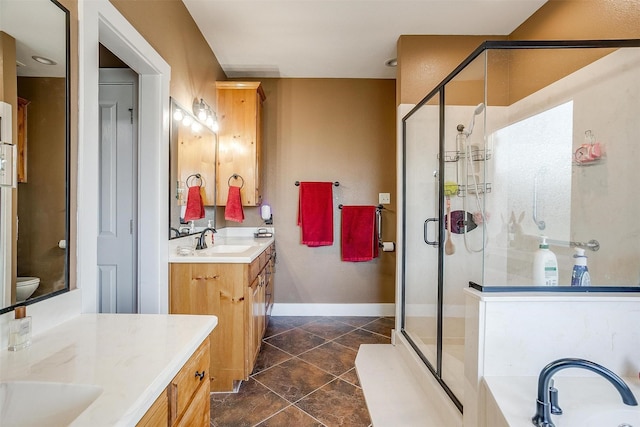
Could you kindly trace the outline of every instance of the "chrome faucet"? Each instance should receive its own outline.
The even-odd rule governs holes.
[[[213,233],[217,233],[216,229],[212,227],[206,227],[201,233],[197,240],[196,248],[194,249],[199,250],[206,249],[207,247],[205,240],[205,235],[207,231],[211,231]]]
[[[621,395],[623,403],[630,406],[637,406],[638,404],[632,392],[623,380],[610,370],[596,363],[587,360],[574,358],[565,358],[553,361],[542,369],[539,375],[538,382],[536,409],[536,413],[532,418],[532,423],[538,427],[556,427],[551,420],[551,398],[550,383],[554,374],[560,370],[573,367],[587,369],[600,375],[609,381],[617,390]],[[553,398],[557,400],[557,393]]]

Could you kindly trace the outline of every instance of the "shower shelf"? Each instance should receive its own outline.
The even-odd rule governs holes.
[[[465,185],[458,185],[458,197],[464,197],[468,194],[476,194],[475,185],[470,185],[468,192]],[[492,189],[492,183],[478,183],[478,189],[477,194],[491,193]]]
[[[480,150],[471,150],[471,159],[474,161],[483,161],[491,159],[491,150],[484,150],[478,149]],[[460,160],[465,158],[465,153],[458,151],[444,151],[444,162],[456,162]]]

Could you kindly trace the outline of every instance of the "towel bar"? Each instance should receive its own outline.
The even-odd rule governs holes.
[[[376,210],[379,211],[383,210],[384,209],[385,209],[383,205],[380,204],[376,206]],[[344,205],[343,204],[339,204],[338,207],[340,209],[342,209]]]
[[[338,186],[341,184],[337,181],[336,181],[332,183],[334,184],[333,185],[337,187]],[[300,186],[300,182],[299,181],[295,181],[295,186]]]

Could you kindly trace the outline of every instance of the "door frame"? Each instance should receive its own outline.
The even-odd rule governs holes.
[[[140,313],[168,313],[168,257],[167,238],[168,216],[166,205],[168,199],[169,161],[169,88],[171,70],[169,65],[108,0],[78,1],[80,23],[79,30],[79,124],[78,165],[77,238],[77,282],[82,294],[82,312],[95,313],[98,307],[98,285],[97,247],[99,200],[99,99],[98,95],[99,83],[99,42],[131,67],[139,76],[138,151],[144,153],[144,161],[139,161],[138,186],[145,191],[138,191],[139,220],[138,231],[140,237],[138,245],[139,296],[138,307]]]

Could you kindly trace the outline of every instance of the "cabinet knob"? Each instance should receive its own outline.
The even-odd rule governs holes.
[[[196,371],[195,373],[195,377],[200,379],[198,380],[202,381],[204,379],[205,375],[205,371],[203,370],[202,372]]]

